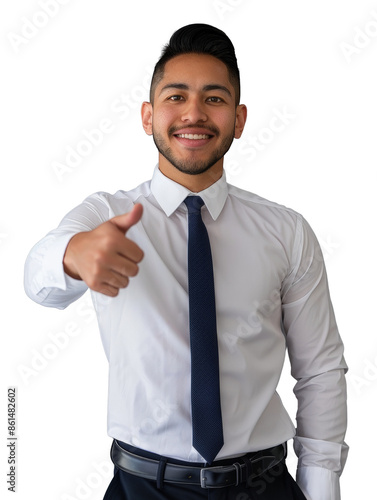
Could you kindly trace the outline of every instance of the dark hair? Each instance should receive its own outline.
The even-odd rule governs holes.
[[[153,103],[155,89],[158,83],[163,77],[165,65],[168,61],[176,56],[189,53],[206,54],[214,56],[226,65],[229,73],[229,79],[235,89],[236,97],[236,105],[238,105],[240,100],[240,77],[234,47],[230,39],[224,32],[217,28],[206,24],[193,24],[182,27],[172,35],[168,44],[164,46],[161,56],[154,69],[151,85],[150,94],[150,101]]]

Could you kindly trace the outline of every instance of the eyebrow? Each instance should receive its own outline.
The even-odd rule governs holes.
[[[232,97],[230,90],[226,87],[222,85],[218,84],[208,84],[208,85],[203,86],[202,91],[207,92],[205,91],[219,90],[224,92],[231,97]],[[162,88],[160,92],[160,96],[165,90],[170,89],[185,90],[189,90],[190,88],[187,84],[181,83],[169,83]]]

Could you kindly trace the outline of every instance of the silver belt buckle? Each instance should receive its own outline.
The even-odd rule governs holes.
[[[220,486],[211,486],[213,485],[208,486],[206,482],[207,480],[207,476],[206,478],[205,473],[208,469],[213,471],[217,469],[217,472],[221,473],[221,469],[227,469],[227,467],[223,467],[222,466],[218,467],[202,468],[200,471],[200,484],[201,488],[206,489],[218,488],[227,486],[229,486],[225,484]],[[240,479],[241,465],[238,463],[236,463],[231,466],[235,469],[236,473],[236,480],[235,485],[233,482],[232,485],[236,487],[239,483]]]
[[[208,488],[206,484],[206,481],[207,479],[205,475],[204,474],[207,469],[206,468],[202,468],[200,471],[200,484],[201,488],[205,489],[209,489]]]

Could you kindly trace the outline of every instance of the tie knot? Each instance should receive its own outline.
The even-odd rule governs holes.
[[[199,213],[201,212],[201,208],[204,204],[204,202],[202,198],[198,196],[188,196],[184,201],[188,209],[189,214],[190,213]]]

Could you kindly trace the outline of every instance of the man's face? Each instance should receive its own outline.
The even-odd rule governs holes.
[[[212,56],[199,54],[184,54],[175,57],[166,63],[163,77],[156,87],[153,106],[149,105],[150,117],[147,128],[144,114],[143,121],[145,130],[153,135],[154,141],[160,153],[160,169],[164,170],[164,166],[172,166],[186,174],[201,174],[213,166],[222,168],[223,157],[230,147],[234,138],[241,136],[244,120],[240,129],[239,106],[235,106],[235,90],[229,80],[228,70],[224,63]]]

